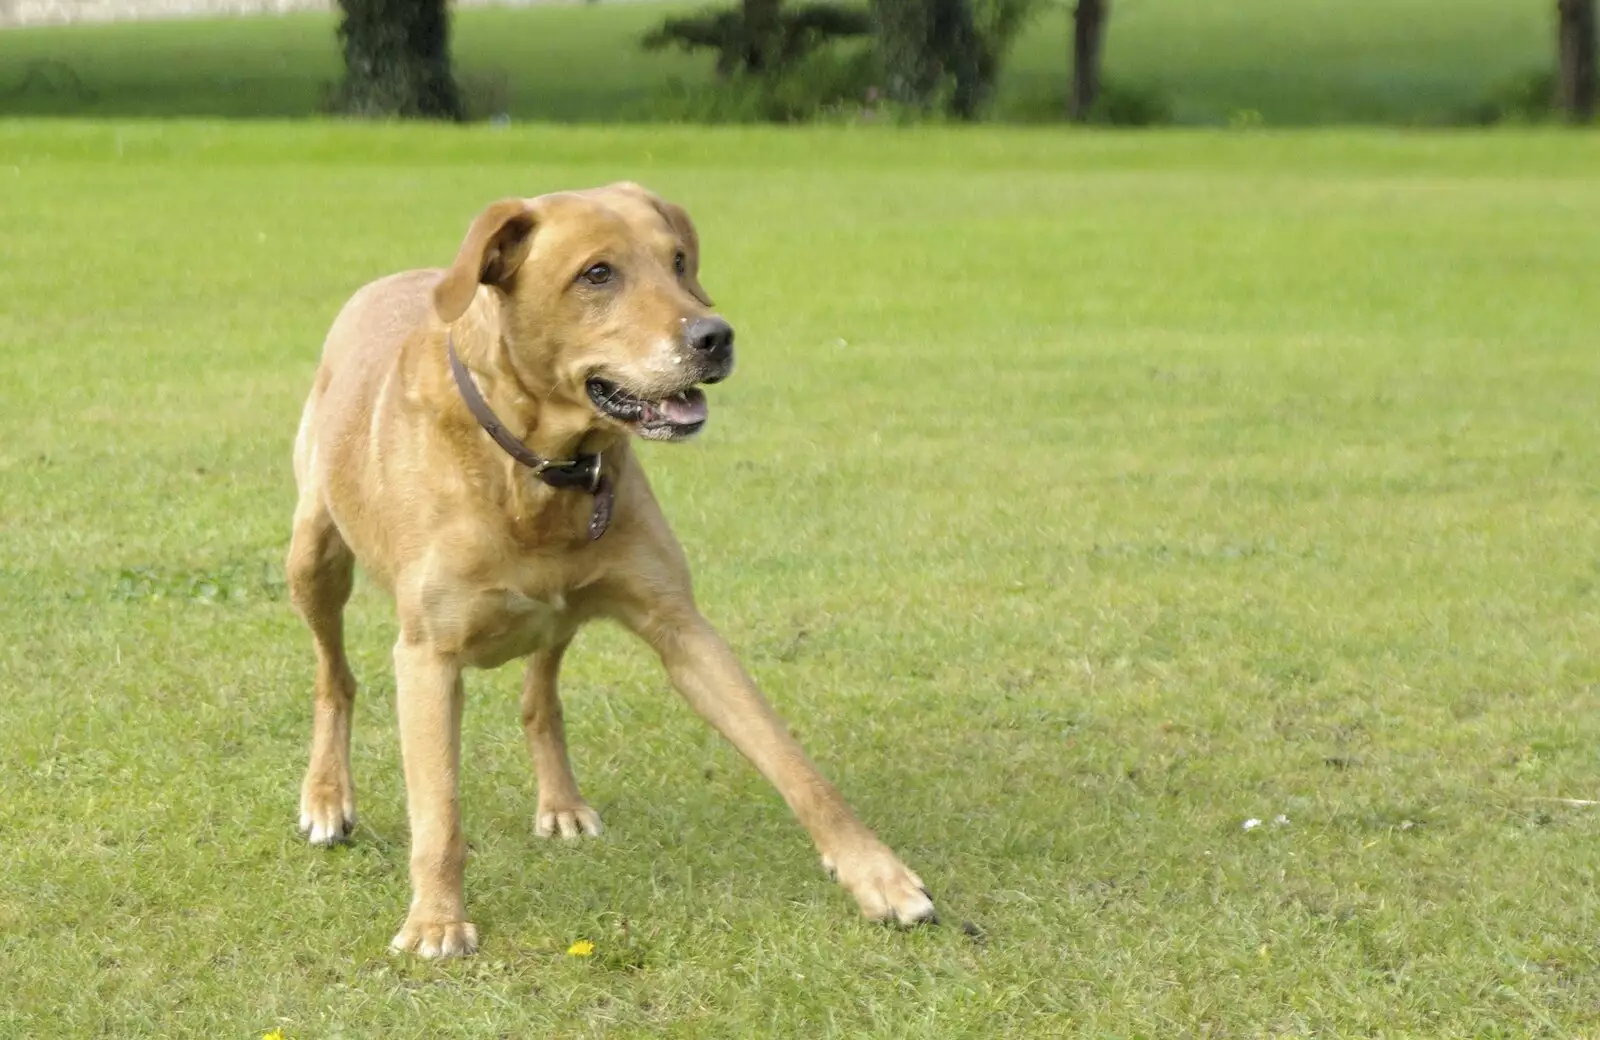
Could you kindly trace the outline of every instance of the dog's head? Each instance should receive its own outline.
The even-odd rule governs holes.
[[[517,379],[549,406],[586,411],[594,424],[619,427],[649,439],[674,440],[694,435],[707,421],[706,399],[698,385],[726,379],[733,365],[733,328],[717,314],[698,280],[699,252],[696,229],[684,210],[629,182],[596,189],[495,202],[473,221],[454,263],[435,287],[434,300],[439,317],[449,325],[467,313],[483,285],[499,296],[499,324]]]

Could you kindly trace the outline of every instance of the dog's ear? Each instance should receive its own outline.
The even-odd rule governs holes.
[[[646,200],[655,208],[678,235],[683,245],[686,260],[683,281],[685,288],[699,301],[710,308],[713,304],[698,278],[700,255],[698,235],[695,226],[684,208],[661,198],[641,185],[631,182],[622,182],[615,187],[637,194]]]
[[[479,284],[505,286],[529,254],[536,222],[532,206],[528,200],[512,198],[494,202],[474,219],[452,265],[444,274],[433,290],[435,308],[441,319],[448,324],[457,320],[469,309]]]
[[[652,202],[668,223],[679,235],[683,245],[686,263],[683,284],[692,296],[708,307],[713,306],[713,302],[699,281],[700,251],[697,231],[687,212],[683,207],[651,195]]]
[[[656,197],[655,204],[672,228],[678,232],[683,243],[686,261],[683,283],[692,296],[708,307],[713,306],[713,302],[699,281],[700,251],[697,231],[692,221],[684,208]]]

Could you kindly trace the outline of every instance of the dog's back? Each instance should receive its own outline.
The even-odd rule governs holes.
[[[294,458],[295,476],[302,489],[314,488],[328,506],[335,506],[336,490],[330,486],[331,481],[359,482],[380,397],[389,390],[406,343],[421,333],[433,319],[431,292],[441,273],[436,269],[402,272],[371,282],[354,293],[337,315],[326,338],[319,366],[305,405],[297,437]]]

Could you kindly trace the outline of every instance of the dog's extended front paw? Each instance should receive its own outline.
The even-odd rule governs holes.
[[[353,831],[356,820],[353,785],[347,776],[338,776],[329,780],[309,771],[302,786],[299,820],[299,830],[313,846],[331,846],[347,839]]]
[[[575,803],[545,805],[542,801],[537,811],[535,832],[538,837],[550,837],[558,835],[563,838],[574,839],[583,836],[599,836],[603,830],[599,814],[579,798]]]
[[[465,921],[441,922],[423,922],[409,918],[390,944],[393,952],[414,952],[424,958],[430,959],[471,955],[477,952],[478,940],[475,926]]]
[[[890,921],[907,927],[922,923],[937,923],[937,913],[930,894],[918,876],[907,868],[887,846],[874,840],[822,857],[825,870],[857,899],[865,916],[871,920]]]

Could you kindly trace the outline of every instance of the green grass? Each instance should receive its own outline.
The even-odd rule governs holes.
[[[1155,89],[1169,99],[1178,122],[1224,124],[1241,111],[1256,111],[1269,125],[1453,122],[1510,79],[1554,64],[1550,3],[1539,0],[1239,0],[1198,4],[1189,0],[1117,0],[1108,39],[1108,75],[1118,84]],[[0,31],[0,115],[299,117],[317,112],[326,88],[340,74],[331,16],[300,16]],[[673,53],[643,54],[636,40],[668,12],[693,10],[695,3],[643,4],[460,10],[455,20],[457,66],[476,113],[507,111],[518,119],[567,122],[635,120],[649,116],[655,98],[710,81],[710,59]],[[1064,7],[1050,11],[1020,42],[1002,84],[995,111],[1002,119],[1059,119],[1067,86],[1068,18]]]
[[[1596,425],[1600,173],[1595,139],[1564,134],[1065,134],[1031,131],[455,129],[0,123],[0,707],[0,1036],[386,1036],[1576,1036],[1600,1032],[1599,811],[1549,800],[1600,795],[1600,429]],[[635,176],[688,205],[701,224],[707,286],[741,331],[740,371],[712,392],[713,424],[697,444],[640,449],[695,567],[702,602],[825,769],[936,892],[950,926],[901,934],[859,921],[771,790],[672,696],[649,655],[613,629],[587,631],[569,658],[565,693],[579,779],[609,825],[603,841],[571,846],[538,841],[511,668],[471,677],[465,743],[469,906],[485,942],[476,960],[434,966],[384,953],[407,902],[406,832],[389,667],[390,605],[363,585],[350,612],[360,696],[354,748],[362,821],[349,848],[314,852],[293,831],[309,727],[311,645],[282,595],[293,430],[326,324],[349,291],[376,274],[450,259],[469,218],[486,199]],[[599,947],[587,961],[564,953],[580,937]]]

